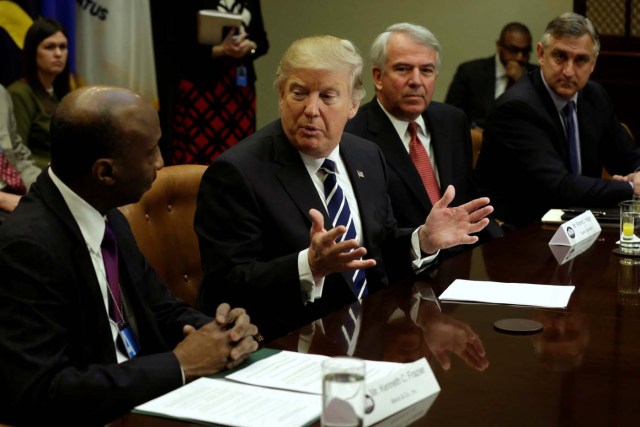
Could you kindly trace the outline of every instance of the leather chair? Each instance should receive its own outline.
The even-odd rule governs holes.
[[[479,155],[482,144],[482,140],[483,130],[479,128],[472,128],[471,131],[472,146],[473,160],[472,165],[474,169],[475,169]]]
[[[194,216],[199,186],[202,176],[207,167],[200,165],[176,165],[166,167],[158,171],[157,178],[149,191],[145,193],[139,202],[119,208],[129,222],[138,245],[150,264],[173,294],[195,308],[198,291],[202,277],[198,240],[193,227]]]

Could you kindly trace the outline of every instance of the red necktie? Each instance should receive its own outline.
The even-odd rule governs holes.
[[[419,139],[417,133],[417,125],[415,122],[411,122],[408,127],[411,138],[409,146],[409,153],[412,160],[421,177],[423,184],[432,203],[435,204],[441,197],[441,192],[438,184],[435,175],[429,156],[423,145]]]
[[[22,195],[26,193],[26,187],[20,175],[9,161],[6,156],[4,152],[0,151],[0,180],[2,180],[6,183],[6,187],[3,190],[7,192],[18,194],[18,195]]]

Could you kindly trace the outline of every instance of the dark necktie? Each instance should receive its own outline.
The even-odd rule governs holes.
[[[326,159],[320,169],[325,173],[324,182],[324,189],[328,212],[334,227],[341,225],[346,226],[347,232],[338,240],[341,241],[355,239],[357,236],[353,218],[346,198],[341,188],[338,184],[335,169],[335,162],[330,159]],[[360,298],[367,295],[366,276],[364,270],[354,270],[352,278],[355,293]]]
[[[118,263],[118,250],[115,235],[108,221],[105,224],[105,232],[101,246],[102,257],[104,262],[108,285],[110,314],[113,320],[117,323],[122,322],[121,299],[119,284]]]
[[[26,187],[20,175],[9,161],[5,153],[0,148],[0,180],[4,181],[7,185],[2,189],[4,191],[20,195],[26,194]]]
[[[569,101],[562,110],[565,122],[566,132],[568,144],[571,172],[575,175],[581,174],[580,172],[578,144],[574,119],[575,101]]]
[[[415,122],[411,122],[408,127],[411,138],[409,146],[409,152],[411,159],[415,166],[421,178],[430,200],[433,205],[441,198],[441,192],[428,154],[417,134],[417,125]]]

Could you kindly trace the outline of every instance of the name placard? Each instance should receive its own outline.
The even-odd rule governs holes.
[[[412,363],[404,364],[400,369],[396,370],[392,374],[371,383],[367,383],[367,406],[373,405],[373,410],[365,415],[364,424],[368,426],[373,424],[428,398],[426,402],[430,405],[440,391],[440,387],[425,357]]]
[[[560,226],[550,241],[548,245],[573,246],[594,236],[601,232],[601,227],[591,211],[587,210],[585,212],[566,222]]]

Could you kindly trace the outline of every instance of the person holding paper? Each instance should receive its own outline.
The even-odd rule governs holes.
[[[595,67],[600,47],[598,34],[590,20],[576,13],[566,13],[550,21],[537,47],[539,68],[530,71],[500,98],[488,120],[483,136],[483,143],[476,170],[479,193],[488,195],[496,206],[496,218],[517,227],[539,220],[549,209],[574,207],[599,208],[609,207],[640,193],[640,150],[617,119],[612,102],[601,85],[589,80]],[[614,179],[602,179],[603,167]]]
[[[256,76],[253,61],[267,53],[269,44],[263,22],[259,0],[196,0],[179,6],[175,12],[179,23],[176,35],[175,56],[178,68],[178,84],[173,115],[172,132],[170,139],[170,160],[172,164],[209,164],[224,151],[256,130],[256,101],[255,84]],[[239,15],[243,22],[243,26],[229,28],[225,38],[219,45],[198,45],[196,19],[199,10],[211,10]]]
[[[275,85],[279,92],[281,117],[220,156],[205,172],[200,188],[194,226],[199,239],[204,278],[200,288],[199,307],[210,314],[221,300],[244,306],[266,340],[280,336],[387,285],[389,268],[420,271],[435,258],[439,250],[456,245],[475,243],[479,237],[470,235],[485,228],[492,209],[487,198],[476,199],[458,207],[448,208],[455,195],[455,188],[448,187],[423,224],[414,229],[398,229],[387,191],[388,170],[383,156],[376,144],[342,131],[347,121],[355,115],[364,93],[361,77],[362,59],[351,42],[330,35],[298,39],[284,53],[276,73]],[[384,255],[389,253],[405,253],[404,260],[396,265],[385,264]]]
[[[151,104],[127,89],[97,86],[80,88],[63,98],[52,119],[51,167],[44,170],[0,229],[0,366],[0,422],[16,425],[103,425],[124,415],[136,406],[181,386],[187,381],[235,366],[258,348],[253,336],[258,331],[243,310],[222,304],[212,309],[213,319],[177,300],[161,282],[138,249],[128,223],[116,207],[135,202],[149,189],[163,163],[158,146],[160,127],[157,113]]]

